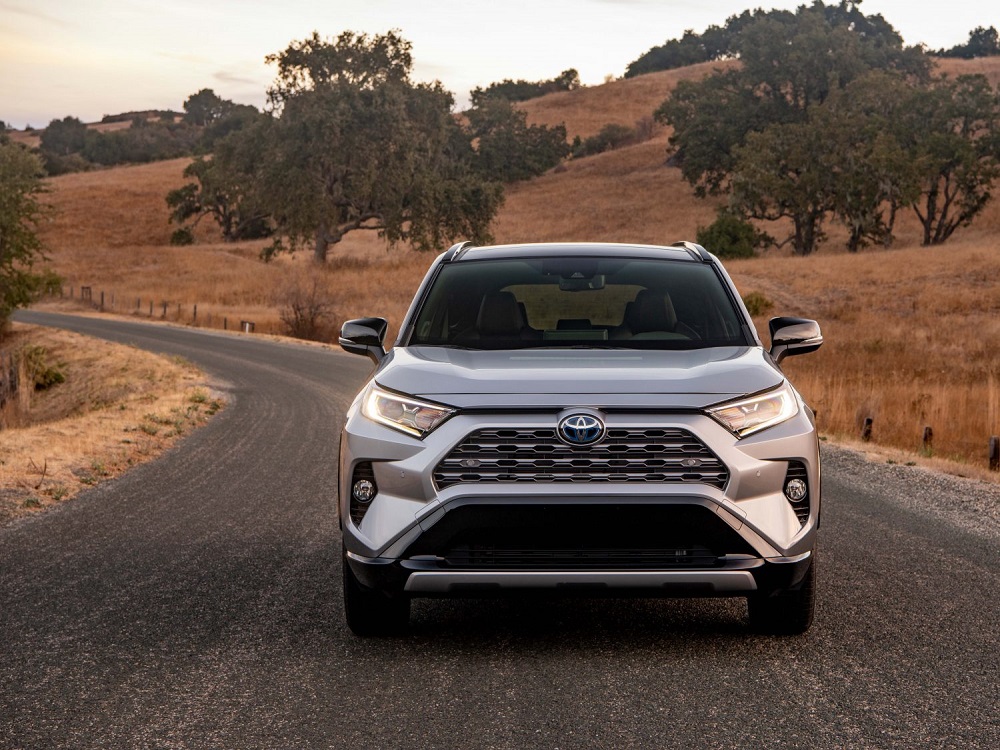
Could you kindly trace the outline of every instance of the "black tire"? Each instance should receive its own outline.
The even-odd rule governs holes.
[[[800,585],[794,589],[777,592],[769,596],[752,596],[748,598],[749,623],[752,629],[758,633],[778,635],[793,635],[805,633],[811,626],[814,618],[815,602],[815,581],[816,559],[814,550],[811,563]]]
[[[342,558],[344,607],[347,624],[354,634],[360,636],[380,636],[405,633],[409,620],[410,602],[406,596],[390,596],[382,592],[366,588],[361,585],[351,570],[344,551]]]

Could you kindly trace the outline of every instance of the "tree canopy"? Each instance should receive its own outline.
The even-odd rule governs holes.
[[[936,54],[942,57],[948,57],[970,59],[981,57],[1000,55],[1000,34],[994,26],[987,27],[979,26],[972,30],[966,43],[947,49],[939,50]]]
[[[898,46],[902,41],[890,24],[879,14],[867,16],[860,10],[861,0],[842,0],[836,5],[826,5],[820,0],[814,0],[813,4],[800,6],[797,12],[757,9],[730,16],[722,26],[712,25],[700,34],[690,29],[685,31],[680,39],[672,39],[648,51],[627,66],[625,78],[657,71],[682,67],[702,62],[743,57],[748,52],[742,32],[759,21],[771,21],[778,24],[787,24],[804,11],[821,18],[829,27],[847,30],[858,37],[873,42],[875,46]]]
[[[37,228],[44,212],[40,197],[44,190],[41,178],[44,173],[39,159],[21,146],[10,142],[5,137],[0,139],[0,334],[13,311],[30,303],[36,295],[59,283],[53,273],[38,270],[37,266],[44,258],[42,244],[37,234]]]
[[[490,100],[502,99],[511,102],[524,101],[548,94],[563,91],[571,91],[579,88],[581,84],[578,71],[574,68],[569,68],[552,79],[535,81],[505,79],[499,82],[492,83],[485,87],[476,87],[469,93],[473,107],[482,107]]]
[[[245,229],[273,231],[275,239],[264,257],[310,244],[316,261],[325,261],[330,247],[352,231],[373,230],[391,244],[405,240],[418,249],[437,248],[446,240],[462,236],[478,241],[488,240],[490,224],[503,199],[503,182],[529,178],[554,166],[568,154],[565,127],[528,126],[525,115],[502,99],[487,99],[460,118],[453,113],[454,97],[438,83],[416,83],[411,80],[411,44],[394,32],[373,36],[346,31],[330,41],[314,34],[267,58],[278,70],[268,94],[269,112],[243,129],[217,139],[212,159],[196,161],[187,174],[199,180],[167,196],[175,221],[212,214],[229,240]]]
[[[738,68],[717,72],[699,81],[681,81],[654,116],[673,127],[671,160],[700,195],[729,194],[732,209],[747,217],[768,221],[788,220],[793,230],[789,240],[800,255],[813,252],[824,237],[824,223],[833,217],[849,229],[848,248],[853,251],[872,242],[890,245],[896,216],[901,206],[913,208],[924,227],[924,245],[940,244],[977,215],[990,198],[990,188],[998,170],[998,97],[983,77],[931,80],[929,60],[920,48],[905,48],[899,35],[879,16],[866,19],[852,2],[828,7],[818,2],[795,11],[766,13],[742,27],[730,44],[742,61]]]
[[[329,246],[341,240],[347,232],[363,229],[375,230],[391,244],[406,239],[418,248],[439,247],[444,238],[461,235],[481,240],[487,238],[489,224],[503,197],[500,183],[482,178],[475,168],[471,139],[451,114],[453,97],[438,84],[413,83],[409,76],[412,65],[410,44],[393,32],[378,37],[345,32],[330,42],[315,35],[267,59],[278,67],[278,76],[268,95],[275,116],[259,134],[259,163],[254,175],[256,195],[272,216],[278,235],[273,252],[312,242],[316,261],[325,261]]]
[[[506,182],[525,180],[540,174],[557,165],[568,155],[570,150],[565,127],[561,125],[552,127],[527,124],[526,114],[504,99],[486,99],[466,112],[472,136],[477,140],[476,163],[478,171],[486,178]]]

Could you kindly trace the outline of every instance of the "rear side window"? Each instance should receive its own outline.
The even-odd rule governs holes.
[[[546,258],[494,260],[469,260],[443,266],[434,280],[416,317],[408,345],[437,345],[484,349],[589,346],[632,348],[684,349],[749,344],[728,290],[713,268],[703,263],[649,259],[574,257]]]

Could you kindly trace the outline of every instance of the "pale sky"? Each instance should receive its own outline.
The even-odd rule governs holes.
[[[316,31],[329,38],[345,30],[378,34],[396,28],[413,44],[415,80],[439,80],[465,105],[471,88],[507,78],[548,79],[573,66],[585,84],[600,84],[607,75],[621,76],[629,62],[688,28],[698,32],[750,7],[795,9],[805,0],[411,0],[19,0],[0,0],[0,120],[17,127],[40,126],[69,114],[91,123],[106,114],[149,109],[181,109],[184,98],[205,87],[224,98],[261,107],[274,74],[263,58]],[[868,16],[880,12],[910,44],[923,43],[933,49],[964,43],[974,26],[1000,26],[1000,3],[990,0],[863,0],[861,7]]]

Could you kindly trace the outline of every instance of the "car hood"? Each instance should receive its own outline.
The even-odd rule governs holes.
[[[387,388],[461,407],[502,405],[539,406],[564,404],[567,396],[574,396],[573,402],[613,405],[657,405],[663,407],[698,408],[777,386],[784,378],[759,347],[722,347],[678,351],[579,349],[537,349],[484,351],[439,347],[407,347],[393,349],[375,375],[376,382]]]

